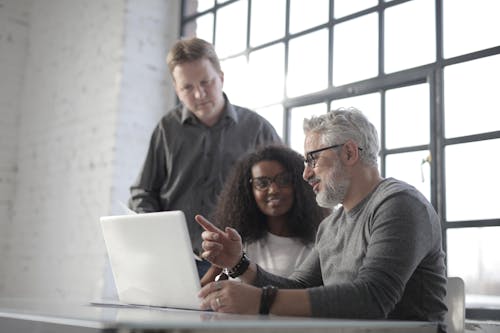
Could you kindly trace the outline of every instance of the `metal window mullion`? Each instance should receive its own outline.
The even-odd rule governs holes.
[[[290,145],[291,130],[290,125],[290,116],[291,118],[290,108],[286,106],[287,94],[287,86],[288,68],[289,60],[288,62],[289,54],[289,42],[290,10],[290,0],[286,0],[285,27],[284,49],[284,73],[285,77],[283,89],[283,99],[282,104],[283,108],[283,112],[284,136],[283,141],[288,145]]]

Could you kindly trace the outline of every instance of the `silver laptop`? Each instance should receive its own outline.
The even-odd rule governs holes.
[[[101,217],[100,220],[103,234],[120,303],[139,305],[168,307],[199,310],[200,301],[197,294],[201,288],[184,214],[180,210],[154,213]]]

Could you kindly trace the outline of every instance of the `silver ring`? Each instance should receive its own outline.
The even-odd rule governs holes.
[[[219,297],[216,298],[217,308],[220,308],[222,305]]]

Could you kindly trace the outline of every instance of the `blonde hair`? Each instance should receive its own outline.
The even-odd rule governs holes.
[[[180,40],[176,42],[167,55],[167,64],[171,74],[176,66],[183,63],[196,61],[200,59],[205,58],[209,60],[218,72],[222,72],[219,60],[214,48],[213,45],[202,39],[194,37],[193,38]]]

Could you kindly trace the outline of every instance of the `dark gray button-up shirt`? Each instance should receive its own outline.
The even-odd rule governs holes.
[[[208,127],[201,122],[185,107],[179,106],[168,112],[161,120],[153,132],[145,162],[137,180],[131,187],[130,208],[139,213],[172,210],[182,210],[185,214],[194,251],[201,251],[201,228],[194,220],[195,213],[209,216],[213,209],[224,181],[235,161],[245,153],[261,145],[282,142],[270,123],[253,111],[230,104],[226,96],[226,107],[220,120],[213,127]]]

